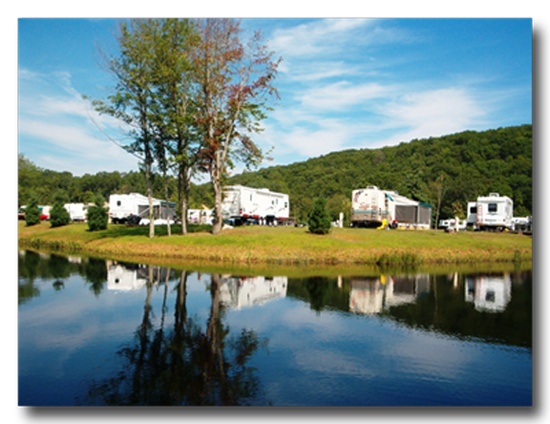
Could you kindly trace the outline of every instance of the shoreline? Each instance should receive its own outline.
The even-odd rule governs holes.
[[[310,235],[305,228],[283,227],[241,227],[223,231],[220,235],[214,236],[204,231],[181,235],[172,233],[170,237],[162,235],[166,228],[157,228],[160,235],[150,240],[145,234],[143,228],[111,225],[105,231],[89,232],[86,224],[72,224],[54,229],[50,228],[49,223],[44,222],[36,226],[27,227],[21,222],[18,228],[18,248],[25,249],[92,256],[122,261],[184,265],[246,269],[295,268],[303,269],[362,268],[414,267],[460,265],[487,265],[501,263],[532,263],[532,238],[526,235],[499,233],[461,232],[454,234],[431,230],[417,231],[396,230],[386,231],[347,228],[333,230],[328,236]]]

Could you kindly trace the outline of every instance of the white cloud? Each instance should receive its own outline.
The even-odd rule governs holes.
[[[296,56],[300,57],[316,55],[320,53],[327,54],[331,49],[336,48],[336,44],[347,38],[352,30],[371,24],[374,21],[361,19],[327,19],[299,25],[288,29],[278,29],[274,31],[272,40],[270,42],[270,47],[286,58]]]
[[[62,149],[74,151],[93,157],[99,157],[103,156],[106,143],[89,135],[79,127],[50,123],[37,120],[21,119],[19,122],[19,128],[20,134],[24,135],[33,136],[47,141]]]
[[[474,128],[479,121],[484,118],[485,112],[480,106],[472,94],[461,88],[448,88],[410,94],[406,94],[380,108],[380,112],[384,114],[388,127],[398,128],[405,127],[409,129],[393,136],[389,139],[379,141],[376,145],[392,145],[404,141],[409,141],[416,138],[422,138],[445,135]]]
[[[285,146],[287,151],[291,150],[306,157],[313,157],[339,150],[343,148],[347,140],[347,133],[343,127],[335,123],[332,125],[326,126],[318,130],[309,130],[302,128],[297,128],[285,134],[280,134],[281,143]]]
[[[292,72],[285,76],[287,81],[292,82],[299,81],[305,83],[309,83],[328,78],[341,77],[347,75],[356,75],[362,72],[359,67],[344,63],[343,61],[331,61],[325,62],[315,61],[313,62],[307,62],[296,66],[292,66]],[[284,72],[288,72],[289,68],[287,67]]]
[[[19,73],[20,78],[19,113],[18,126],[20,151],[39,166],[48,169],[73,172],[76,176],[85,173],[95,173],[101,170],[112,171],[126,171],[137,168],[137,159],[109,140],[121,141],[125,133],[122,123],[109,116],[99,115],[85,99],[71,86],[71,75],[66,72],[57,72],[49,74],[42,74],[21,69]]]
[[[388,88],[375,83],[369,84],[352,84],[345,81],[340,82],[309,90],[302,95],[298,97],[302,105],[310,110],[319,110],[334,111],[357,105],[370,100],[374,98],[378,98],[388,93]]]

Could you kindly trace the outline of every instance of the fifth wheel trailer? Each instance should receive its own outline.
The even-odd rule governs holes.
[[[224,197],[222,205],[222,215],[224,220],[233,220],[236,225],[240,225],[250,221],[262,224],[280,224],[289,219],[289,197],[287,194],[272,192],[264,187],[260,189],[245,187],[241,185],[224,187]]]
[[[352,213],[351,217],[352,225],[356,227],[364,227],[377,226],[381,224],[385,221],[393,228],[410,229],[429,229],[431,224],[432,207],[424,203],[412,200],[400,195],[394,191],[382,190],[375,186],[369,186],[363,189],[352,190]]]

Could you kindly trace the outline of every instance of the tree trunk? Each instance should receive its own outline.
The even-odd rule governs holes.
[[[186,197],[184,191],[184,174],[183,165],[180,164],[178,174],[178,196],[180,209],[181,213],[181,217],[182,235],[187,235],[187,213],[186,208],[187,210]]]
[[[212,176],[212,185],[214,193],[214,213],[212,230],[212,234],[215,235],[219,234],[221,232],[222,224],[222,190],[221,183],[220,179],[213,175]]]
[[[168,199],[168,184],[167,180],[166,171],[164,173],[164,179],[165,199],[165,204],[166,202],[165,209],[165,218],[167,221],[167,235],[171,237],[171,231],[170,218],[168,215],[168,206],[169,208]]]
[[[154,213],[153,206],[152,187],[150,173],[150,162],[148,158],[146,158],[145,170],[147,186],[147,192],[149,204],[149,220],[150,218],[149,227],[149,238],[154,238]]]
[[[182,230],[182,235],[186,235],[188,231],[187,214],[189,203],[189,196],[191,183],[191,179],[189,175],[190,171],[188,166],[180,163],[178,174],[178,195],[180,208],[181,212]]]

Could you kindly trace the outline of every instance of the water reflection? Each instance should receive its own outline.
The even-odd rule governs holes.
[[[420,274],[418,275],[410,275],[398,276],[382,275],[378,277],[362,277],[352,278],[350,284],[350,311],[358,313],[369,314],[379,313],[386,309],[402,304],[413,303],[417,297],[430,291],[428,274]]]
[[[469,371],[437,368],[438,361],[423,353],[413,357],[414,350],[396,348],[407,339],[407,346],[429,344],[444,351],[461,352],[473,349],[470,342],[531,350],[532,343],[531,272],[454,273],[444,274],[383,272],[377,275],[293,278],[282,276],[260,276],[205,273],[97,259],[19,252],[19,301],[20,405],[254,405],[281,404],[389,404],[401,398],[384,398],[384,393],[400,392],[407,384],[427,384],[442,375],[456,373],[456,380],[449,380],[449,397],[445,397],[437,385],[426,387],[437,404],[459,402],[452,392],[469,388],[465,404],[500,403],[498,391],[489,399],[477,396],[470,386],[475,379],[482,397],[491,392],[470,364]],[[65,358],[74,355],[75,365],[50,377],[48,354],[68,368]],[[504,382],[523,392],[518,399],[530,399],[529,382]],[[328,358],[318,369],[327,373],[316,377],[325,383],[320,385],[308,369],[321,358]],[[288,382],[300,380],[304,388],[291,401],[280,393],[294,393]],[[442,348],[439,339],[424,339],[441,333],[453,341]],[[479,359],[479,369],[500,363],[489,356],[487,360]],[[296,362],[316,346],[315,354],[298,367]],[[341,375],[345,363],[355,364],[349,375]],[[528,371],[531,363],[523,360],[518,369]],[[463,361],[483,356],[477,350]],[[369,387],[374,391],[367,398],[360,394]],[[408,404],[426,404],[423,400],[414,398]],[[373,369],[361,369],[368,363],[377,364]],[[48,344],[50,340],[61,340],[54,346]],[[58,381],[56,389],[48,381]],[[398,362],[404,371],[394,368]]]
[[[466,290],[466,301],[474,303],[476,310],[484,312],[503,312],[506,308],[511,299],[512,289],[511,276],[507,273],[502,275],[486,275],[470,276],[466,278],[465,288]]]
[[[81,404],[104,405],[248,405],[257,397],[259,386],[258,377],[247,363],[260,345],[265,344],[254,331],[244,329],[238,334],[231,334],[230,328],[223,324],[224,307],[221,294],[222,280],[220,274],[211,274],[210,285],[211,306],[205,328],[198,318],[188,318],[186,300],[188,272],[182,270],[176,289],[173,326],[165,329],[168,291],[168,283],[173,272],[167,269],[149,266],[133,266],[113,264],[108,267],[112,290],[136,290],[142,287],[147,289],[142,321],[135,332],[134,339],[116,353],[125,360],[115,377],[91,383],[86,397],[80,400]],[[152,320],[152,308],[151,301],[153,286],[164,282],[164,292],[159,329],[155,327]]]
[[[259,276],[249,277],[222,275],[222,285],[220,290],[221,300],[225,306],[233,308],[240,308],[249,306],[262,304],[268,301],[286,296],[288,279],[282,276],[268,277]]]

